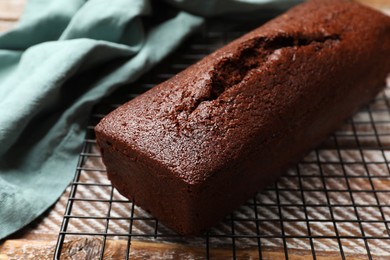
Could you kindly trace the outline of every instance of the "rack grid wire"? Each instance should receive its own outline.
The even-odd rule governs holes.
[[[252,24],[229,30],[211,29],[206,26],[199,33],[188,40],[174,53],[136,82],[119,90],[96,107],[92,115],[70,192],[56,248],[55,258],[60,258],[64,250],[64,244],[76,237],[99,238],[97,245],[98,249],[90,258],[115,258],[128,259],[145,257],[167,259],[267,259],[300,257],[307,259],[390,259],[390,87],[386,87],[373,102],[360,110],[320,146],[307,155],[273,184],[258,194],[201,237],[183,238],[167,228],[156,219],[120,195],[110,184],[96,144],[93,128],[102,117],[121,104],[169,78],[201,58],[253,28]]]

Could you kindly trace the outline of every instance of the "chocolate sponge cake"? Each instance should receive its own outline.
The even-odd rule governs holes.
[[[184,235],[196,235],[207,229],[243,203],[261,189],[272,182],[291,164],[320,143],[360,106],[370,101],[385,84],[385,79],[390,70],[390,18],[375,11],[351,1],[341,0],[317,0],[302,4],[211,54],[175,76],[118,108],[102,119],[95,129],[97,139],[110,179],[119,192],[150,212],[169,227]]]

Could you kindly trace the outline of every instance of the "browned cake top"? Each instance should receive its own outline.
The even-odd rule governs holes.
[[[196,183],[205,179],[229,162],[233,162],[248,149],[254,139],[260,138],[266,141],[278,137],[278,129],[296,124],[299,128],[299,122],[289,122],[290,114],[301,113],[305,117],[305,111],[300,111],[300,101],[311,105],[312,109],[316,109],[317,104],[311,104],[310,95],[316,95],[319,91],[324,95],[332,95],[332,90],[325,89],[327,82],[338,79],[345,72],[339,71],[332,75],[333,66],[337,64],[349,74],[356,60],[364,60],[364,56],[370,57],[370,53],[360,51],[362,45],[373,45],[366,49],[378,48],[389,51],[389,46],[383,46],[385,42],[365,41],[375,35],[390,37],[390,18],[352,2],[339,0],[319,0],[309,2],[293,9],[269,23],[249,33],[212,54],[172,78],[122,106],[103,119],[95,130],[110,140],[115,148],[136,160],[147,157],[170,170],[178,177],[189,183]],[[325,80],[310,83],[319,87],[312,89],[304,87],[313,78]],[[363,72],[356,68],[357,75]]]

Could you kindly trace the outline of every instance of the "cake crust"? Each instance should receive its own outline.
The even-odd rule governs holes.
[[[274,181],[288,166],[322,141],[359,107],[369,102],[385,84],[385,79],[390,70],[390,18],[368,8],[347,0],[323,0],[304,3],[216,51],[180,73],[120,107],[102,119],[95,129],[97,139],[110,180],[121,193],[149,211],[167,225],[183,235],[195,235],[207,229],[252,196],[259,190]]]

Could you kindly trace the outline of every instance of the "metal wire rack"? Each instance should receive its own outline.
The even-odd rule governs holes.
[[[308,259],[363,259],[390,258],[390,87],[386,88],[372,103],[363,108],[339,130],[287,172],[278,181],[261,192],[201,237],[183,238],[167,228],[156,219],[120,195],[106,178],[106,172],[95,143],[93,128],[104,115],[126,101],[170,77],[219,47],[236,38],[253,27],[251,24],[229,30],[204,28],[202,32],[191,38],[178,50],[161,64],[130,86],[121,89],[97,106],[92,116],[73,182],[56,247],[55,258],[60,258],[68,241],[75,238],[98,238],[97,251],[91,258],[123,258],[217,259],[267,259],[301,257]]]

